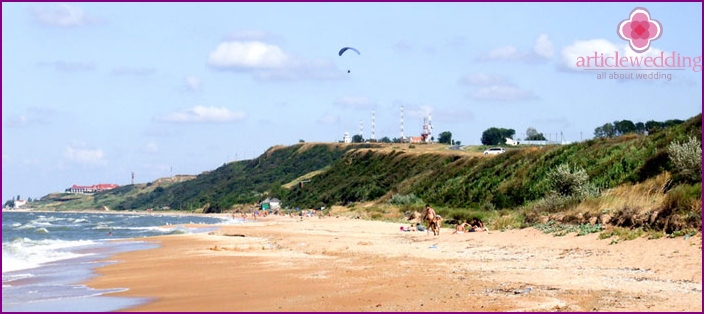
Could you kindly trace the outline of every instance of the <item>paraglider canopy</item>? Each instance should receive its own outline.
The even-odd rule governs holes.
[[[350,47],[346,47],[342,48],[339,52],[339,56],[342,56],[347,50],[351,50],[357,53],[357,54],[361,54],[360,53],[357,49]]]
[[[344,47],[339,51],[338,55],[341,56],[346,52],[346,51],[351,50],[355,52],[359,55],[360,55],[360,52],[356,49],[352,47]],[[350,73],[350,70],[348,69],[347,73]]]

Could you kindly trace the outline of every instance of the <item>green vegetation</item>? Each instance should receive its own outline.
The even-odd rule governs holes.
[[[688,141],[682,143],[675,141],[668,146],[668,153],[673,163],[675,174],[683,181],[691,183],[701,182],[702,178],[702,154],[701,141],[693,137],[689,137]]]
[[[487,145],[493,146],[506,143],[506,138],[512,138],[515,134],[515,130],[511,129],[499,128],[493,127],[486,130],[482,133],[481,142],[482,144]]]
[[[701,133],[701,114],[686,121],[661,127],[653,127],[648,135],[629,133],[616,137],[606,137],[568,145],[511,147],[503,154],[483,157],[479,148],[453,151],[428,149],[431,145],[367,144],[326,144],[302,143],[285,147],[273,147],[257,158],[235,162],[179,182],[156,182],[145,185],[131,185],[79,199],[69,201],[64,194],[44,198],[34,207],[65,208],[109,208],[115,210],[165,209],[210,212],[230,211],[252,207],[267,197],[278,197],[284,207],[312,208],[342,206],[359,215],[375,219],[400,219],[404,214],[421,209],[425,203],[430,203],[450,223],[478,217],[493,230],[520,228],[551,220],[578,226],[578,233],[587,232],[586,225],[597,226],[613,225],[669,234],[682,230],[701,229],[701,171],[701,148],[698,139]]]
[[[553,220],[546,223],[538,224],[533,225],[534,228],[539,230],[547,234],[553,234],[556,236],[563,236],[572,233],[576,233],[576,236],[582,236],[587,234],[600,232],[604,229],[601,224],[593,224],[595,225],[588,224],[572,225],[560,224]]]

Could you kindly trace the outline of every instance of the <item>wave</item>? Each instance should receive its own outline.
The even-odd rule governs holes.
[[[91,255],[89,254],[81,254],[69,251],[69,249],[93,245],[98,242],[87,240],[70,241],[58,240],[31,240],[27,238],[17,238],[12,241],[3,243],[2,250],[2,273],[39,267],[43,264],[56,261]]]

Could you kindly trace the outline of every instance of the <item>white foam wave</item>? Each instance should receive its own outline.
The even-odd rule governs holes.
[[[88,254],[80,254],[72,252],[68,249],[91,245],[97,242],[85,240],[74,241],[52,240],[40,240],[36,241],[25,238],[20,238],[13,241],[3,243],[2,250],[2,272],[4,273],[19,270],[35,268],[50,262],[84,256]]]

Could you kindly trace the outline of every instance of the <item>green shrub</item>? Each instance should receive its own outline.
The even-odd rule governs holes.
[[[614,229],[600,233],[598,238],[601,239],[613,238],[610,244],[615,244],[620,242],[624,240],[633,240],[643,236],[644,232],[641,228],[629,229],[631,228],[616,227]]]
[[[593,225],[589,224],[572,225],[566,224],[561,224],[553,220],[551,220],[546,223],[538,224],[533,225],[533,228],[537,229],[547,234],[553,234],[556,236],[562,236],[566,235],[570,233],[577,233],[576,236],[582,236],[587,234],[600,232],[603,228],[601,224],[597,224]]]
[[[422,203],[422,199],[421,199],[412,193],[410,194],[405,195],[399,194],[394,194],[388,202],[389,204],[398,205],[405,205]]]
[[[568,163],[564,163],[548,172],[546,177],[548,188],[553,192],[563,197],[576,197],[580,199],[598,195],[598,190],[589,183],[589,176],[583,168],[576,167],[572,170]]]
[[[680,143],[679,141],[672,142],[668,147],[668,153],[673,164],[675,172],[684,180],[690,182],[701,182],[702,178],[702,155],[701,142],[697,139],[693,137],[689,137],[688,141]]]

